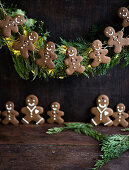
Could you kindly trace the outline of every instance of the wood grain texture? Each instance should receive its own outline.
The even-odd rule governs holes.
[[[31,170],[62,170],[60,169],[69,170],[87,170],[92,167],[99,158],[100,153],[101,155],[99,144],[97,141],[90,137],[88,137],[82,134],[78,134],[72,131],[65,131],[59,134],[51,135],[46,134],[47,129],[54,127],[56,125],[44,124],[45,125],[37,126],[32,125],[28,126],[20,125],[17,128],[11,125],[5,126],[1,125],[0,128],[0,170],[6,169],[17,170],[15,169],[24,170],[22,169]],[[120,170],[124,170],[128,169],[129,161],[129,152],[124,152],[119,159],[114,159],[109,163],[108,163],[101,169],[108,170],[113,170],[115,169]],[[107,127],[99,126],[95,128],[95,129],[105,134],[128,134],[120,131],[121,127]]]
[[[46,118],[46,113],[50,108],[51,102],[56,101],[61,104],[61,110],[63,110],[65,114],[64,119],[66,121],[78,121],[89,122],[92,116],[90,113],[90,107],[94,106],[96,97],[101,94],[105,94],[109,96],[110,100],[110,107],[114,107],[118,102],[123,102],[129,111],[129,82],[128,77],[129,71],[129,67],[123,68],[121,69],[119,65],[109,70],[106,76],[99,76],[88,78],[82,76],[78,77],[70,77],[66,79],[62,80],[55,80],[53,79],[48,82],[41,80],[37,79],[33,82],[20,79],[14,68],[11,56],[12,55],[3,48],[0,52],[1,56],[0,65],[0,109],[4,111],[4,103],[9,100],[14,101],[16,110],[20,111],[21,107],[25,106],[25,100],[26,96],[33,93],[39,98],[39,105],[43,106],[46,112],[42,115]],[[16,3],[17,7],[27,11],[27,16],[32,18],[43,19],[45,23],[44,26],[51,32],[51,36],[49,39],[53,41],[58,40],[60,36],[67,39],[74,39],[78,36],[82,36],[85,38],[87,31],[91,25],[96,24],[101,24],[106,23],[111,25],[118,21],[121,25],[121,21],[117,15],[117,11],[119,7],[128,5],[128,0],[71,0],[36,0],[23,0],[19,1],[13,0],[5,0],[3,1],[9,5],[12,3]],[[19,121],[24,115],[20,114]]]

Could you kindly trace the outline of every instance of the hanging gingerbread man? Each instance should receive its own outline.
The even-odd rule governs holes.
[[[38,102],[38,98],[34,95],[29,95],[26,99],[26,104],[27,106],[22,108],[21,111],[22,113],[26,115],[23,119],[22,117],[22,123],[24,124],[28,124],[33,121],[36,122],[36,125],[40,125],[44,123],[45,122],[44,118],[39,115],[42,114],[44,110],[43,111],[43,107],[37,106]]]
[[[92,44],[92,48],[93,50],[89,55],[90,58],[94,60],[93,61],[91,64],[92,67],[96,67],[101,63],[102,63],[106,64],[110,62],[110,57],[105,56],[108,52],[108,50],[106,49],[102,49],[102,42],[99,40],[95,40]]]
[[[2,119],[2,124],[6,125],[10,123],[13,123],[11,124],[15,125],[19,124],[19,121],[15,118],[20,114],[18,112],[14,110],[14,103],[12,101],[8,101],[5,105],[6,109],[7,110],[2,112],[2,116],[6,117],[4,119],[3,121]]]
[[[85,67],[80,64],[80,63],[83,59],[83,57],[81,56],[75,56],[77,55],[77,51],[76,48],[72,47],[69,47],[66,52],[66,54],[68,58],[64,59],[66,60],[64,61],[66,66],[68,66],[68,68],[66,70],[67,75],[71,75],[75,72],[82,73],[85,71]]]
[[[47,118],[47,122],[51,124],[55,122],[59,124],[63,124],[64,122],[64,120],[60,117],[63,116],[64,116],[64,112],[59,110],[60,108],[60,104],[57,102],[53,102],[51,105],[51,109],[53,110],[48,111],[47,114],[48,115],[51,117],[48,119]]]
[[[3,32],[4,37],[10,37],[11,35],[11,31],[15,33],[17,33],[19,29],[18,30],[18,25],[22,25],[25,21],[24,17],[21,15],[17,15],[13,18],[7,15],[6,14],[4,20],[0,20],[0,27],[2,30],[2,34]]]
[[[57,56],[54,52],[55,48],[55,44],[52,42],[47,42],[45,46],[45,49],[43,50],[40,49],[38,52],[38,53],[41,57],[42,58],[37,58],[36,60],[36,64],[40,66],[47,66],[47,68],[52,69],[54,69],[55,65],[54,66],[53,59],[54,61],[57,57]]]
[[[34,31],[30,32],[27,36],[28,37],[21,35],[19,38],[19,42],[15,43],[14,43],[12,47],[14,48],[12,49],[19,50],[20,51],[22,58],[28,58],[29,56],[28,51],[34,51],[35,49],[34,45],[32,44],[38,40],[38,34],[35,32]]]
[[[120,125],[119,124],[124,127],[127,127],[128,126],[128,122],[124,119],[127,119],[129,116],[126,112],[125,114],[125,105],[123,103],[119,103],[116,107],[117,112],[114,112],[112,116],[116,119],[113,121],[113,125],[116,126]]]
[[[123,7],[121,7],[118,11],[118,13],[119,17],[123,19],[122,27],[123,26],[124,27],[128,27],[129,25],[129,12],[127,8]]]
[[[116,53],[120,53],[122,51],[122,47],[124,46],[128,46],[129,44],[129,38],[123,38],[123,31],[118,31],[116,34],[114,28],[112,27],[106,27],[104,31],[105,36],[107,36],[109,38],[108,43],[109,46],[114,46],[114,52]]]
[[[100,95],[97,99],[96,101],[97,107],[92,107],[91,110],[91,114],[92,114],[96,116],[92,119],[91,118],[91,123],[96,126],[100,124],[101,123],[105,125],[103,126],[112,126],[113,122],[110,118],[111,117],[108,117],[113,115],[113,110],[110,108],[108,108],[109,102],[109,98],[105,95]]]

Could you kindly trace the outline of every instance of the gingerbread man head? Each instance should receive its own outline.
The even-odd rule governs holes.
[[[69,47],[66,52],[66,55],[69,57],[75,57],[77,55],[77,51],[76,48],[72,47]]]
[[[92,45],[92,49],[95,51],[99,51],[102,47],[102,42],[100,40],[96,40],[94,41],[93,41]]]
[[[5,106],[8,111],[12,110],[13,108],[14,110],[14,103],[11,101],[7,101],[9,102],[6,102]]]
[[[59,110],[60,108],[60,104],[57,102],[53,102],[51,105],[52,110],[55,111]]]
[[[45,46],[45,50],[49,52],[54,52],[55,48],[55,44],[53,42],[49,41],[50,42],[47,42]]]
[[[117,104],[116,108],[117,112],[119,112],[120,113],[125,111],[125,105],[122,103],[118,103],[120,104]]]
[[[20,15],[16,15],[13,19],[17,25],[22,25],[25,21],[25,20],[24,16]]]
[[[109,104],[109,98],[105,95],[101,95],[97,98],[96,102],[97,106],[98,106],[103,109],[104,108],[106,108]]]
[[[33,31],[29,33],[28,36],[28,40],[33,43],[37,41],[38,39],[38,34],[35,32]]]
[[[29,95],[28,97],[27,95],[26,101],[25,101],[27,106],[32,107],[37,105],[38,103],[38,98],[34,95]]]
[[[106,27],[104,31],[105,36],[109,37],[110,38],[114,36],[115,35],[115,31],[114,28],[109,26],[110,27]]]
[[[123,7],[121,7],[118,11],[118,13],[119,17],[123,19],[128,17],[129,12],[127,8]]]

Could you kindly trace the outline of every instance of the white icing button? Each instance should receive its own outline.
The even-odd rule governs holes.
[[[56,118],[53,119],[56,120]]]
[[[5,26],[6,28],[8,27],[6,26]]]
[[[20,48],[23,49],[23,47]]]
[[[44,62],[46,63],[46,59]]]

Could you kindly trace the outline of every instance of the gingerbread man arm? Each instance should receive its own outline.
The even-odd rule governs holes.
[[[7,116],[7,111],[4,111],[0,114],[2,114],[2,116]]]
[[[36,109],[39,110],[39,114],[42,114],[44,111],[43,107],[39,106],[36,106]]]
[[[11,29],[9,28],[4,28],[3,31],[3,35],[6,37],[10,37],[11,35]]]
[[[124,113],[124,117],[126,120],[129,116],[127,113]]]
[[[123,31],[119,31],[115,34],[121,37],[122,39],[123,35]]]
[[[114,44],[114,42],[113,38],[110,38],[108,41],[108,45],[111,46],[115,45]]]
[[[101,49],[100,52],[102,52],[105,56],[108,52],[108,50],[107,49]],[[106,55],[106,57],[107,57],[107,56]]]
[[[117,112],[113,112],[113,113],[112,117],[117,118],[117,114],[118,116]]]
[[[13,110],[14,116],[18,116],[20,114],[18,112],[14,110],[14,112]]]
[[[54,53],[51,53],[50,55],[52,60],[55,60],[57,57],[58,56]]]
[[[106,116],[112,116],[113,114],[113,110],[111,108],[107,108],[106,110],[109,114]]]
[[[52,111],[50,110],[51,111],[47,111],[47,115],[51,116],[52,115]]]
[[[96,115],[97,111],[98,113],[97,107],[92,107],[90,111],[93,115]]]
[[[95,52],[91,52],[89,55],[89,56],[91,59],[95,59]]]
[[[35,49],[34,45],[31,43],[30,43],[28,47],[29,52],[30,51],[34,51]]]
[[[77,60],[80,62],[83,61],[83,57],[81,56],[77,56]]]
[[[66,63],[64,64],[68,66],[69,64],[69,58],[67,58],[67,60],[66,58],[64,62]]]
[[[63,111],[59,111],[57,112],[59,116],[64,116],[64,112]]]
[[[21,113],[26,114],[28,113],[25,113],[29,111],[28,110],[26,107],[22,107],[24,108],[21,108]]]

